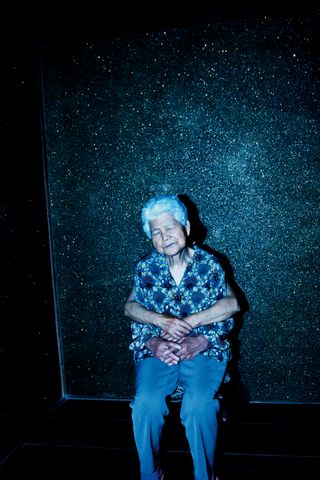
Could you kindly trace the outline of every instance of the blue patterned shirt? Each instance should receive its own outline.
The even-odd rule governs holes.
[[[170,272],[166,258],[155,250],[138,261],[135,266],[134,275],[135,296],[134,300],[147,309],[160,314],[166,314],[181,318],[185,318],[193,314],[207,309],[212,306],[220,299],[226,296],[226,284],[224,270],[215,256],[195,245],[194,247],[195,252],[183,275],[181,282],[177,286]],[[221,360],[229,360],[231,356],[230,344],[227,337],[234,325],[234,319],[230,319],[194,328],[190,335],[201,335],[208,339],[209,343],[208,349],[200,353]],[[132,342],[128,348],[133,351],[134,362],[153,355],[145,346],[148,339],[160,336],[161,329],[155,326],[131,321]]]

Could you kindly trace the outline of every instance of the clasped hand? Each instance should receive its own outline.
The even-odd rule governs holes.
[[[160,337],[153,337],[148,342],[148,347],[155,357],[164,362],[169,366],[178,364],[181,361],[191,359],[199,353],[207,348],[209,343],[207,339],[201,335],[193,336],[188,336],[192,330],[191,325],[185,320],[173,317],[162,315],[160,326],[162,329],[162,333]]]
[[[177,342],[183,337],[189,334],[192,330],[192,326],[186,320],[164,314],[159,315],[158,326],[162,329],[163,333],[167,335],[166,339],[171,340]]]

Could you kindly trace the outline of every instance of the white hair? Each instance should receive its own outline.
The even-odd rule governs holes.
[[[157,217],[164,213],[168,213],[172,215],[183,227],[186,227],[188,218],[187,209],[183,202],[179,199],[177,195],[157,195],[152,198],[143,206],[141,216],[142,223],[143,229],[147,236],[151,238],[150,222]]]

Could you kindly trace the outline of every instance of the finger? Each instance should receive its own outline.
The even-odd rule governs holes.
[[[191,326],[188,326],[188,324],[180,324],[176,327],[175,331],[176,333],[180,333],[182,332],[187,333],[185,332],[189,333],[191,329],[192,328],[187,328]]]
[[[191,330],[187,329],[183,329],[185,328],[181,329],[181,330],[177,332],[179,336],[179,337],[184,336],[188,336],[190,334]]]
[[[179,360],[170,358],[162,360],[168,365],[174,365],[179,363]]]
[[[171,347],[171,349],[176,350],[180,350],[182,348],[179,343],[173,341],[169,341],[171,342],[168,342],[168,348]]]
[[[178,338],[176,338],[172,335],[167,334],[165,338],[166,340],[171,341],[178,341]]]
[[[189,331],[188,331],[181,329],[182,330],[178,330],[173,333],[172,334],[176,340],[181,338],[184,337],[189,334]]]
[[[174,346],[166,347],[166,349],[162,350],[161,353],[162,355],[167,357],[178,350],[179,350],[179,346],[178,345],[174,343]]]
[[[180,356],[173,352],[171,352],[169,356],[164,360],[168,361],[172,361],[179,362],[180,358]]]
[[[185,330],[190,332],[192,329],[191,325],[187,322],[185,320],[181,320],[182,324],[181,325]]]
[[[190,357],[188,355],[184,354],[179,356],[180,360],[180,361],[184,361],[185,360],[190,359]]]
[[[166,363],[169,367],[170,366],[176,365],[180,362],[174,361]]]
[[[162,336],[160,337],[167,340],[168,338],[169,340],[170,334],[166,333],[168,332],[162,331],[160,336]]]

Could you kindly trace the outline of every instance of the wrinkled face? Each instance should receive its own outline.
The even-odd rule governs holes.
[[[163,213],[150,222],[151,237],[154,247],[158,252],[167,256],[173,256],[179,254],[186,246],[186,239],[190,232],[190,225],[188,221],[185,229],[170,213]]]

